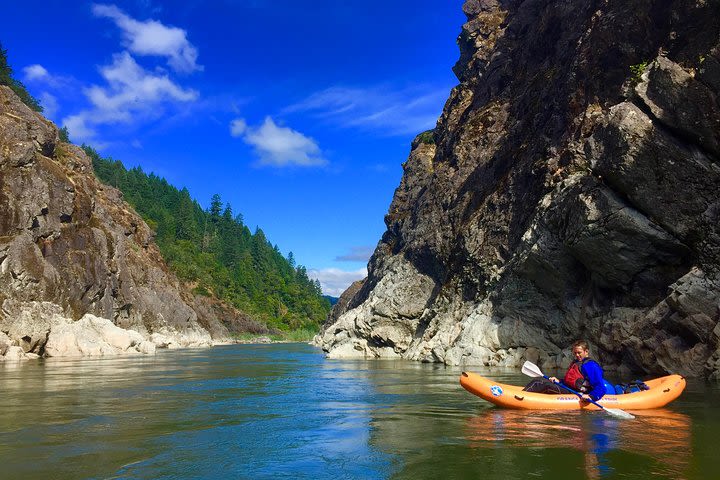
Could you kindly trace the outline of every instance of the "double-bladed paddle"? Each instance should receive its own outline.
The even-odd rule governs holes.
[[[592,399],[586,398],[580,393],[570,388],[563,384],[561,387],[573,393],[582,399],[595,405],[612,416],[623,419],[634,419],[635,417],[631,414],[620,409],[613,409],[604,407]],[[550,380],[549,376],[544,375],[540,369],[534,364],[526,360],[522,367],[522,373],[532,377],[542,377],[548,380]],[[555,382],[553,383],[559,384],[559,382]]]

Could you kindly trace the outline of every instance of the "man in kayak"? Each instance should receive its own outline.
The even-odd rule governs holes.
[[[551,383],[544,379],[535,379],[528,384],[523,390],[527,391],[552,394],[567,393],[563,386],[567,386],[576,391],[586,394],[588,398],[597,401],[605,395],[606,391],[603,378],[603,373],[602,369],[598,363],[590,358],[589,346],[587,342],[583,340],[578,340],[572,344],[572,354],[574,358],[565,375],[562,382],[555,377],[550,377]]]
[[[574,358],[561,383],[556,377],[550,377],[550,380],[554,383],[568,386],[574,390],[588,395],[593,401],[597,401],[605,395],[606,390],[603,378],[603,371],[599,364],[590,358],[589,346],[587,342],[583,340],[578,340],[572,344],[572,354]]]

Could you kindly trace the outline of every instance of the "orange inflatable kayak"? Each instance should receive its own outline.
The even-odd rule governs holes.
[[[562,394],[547,394],[523,391],[523,387],[503,384],[470,372],[462,372],[460,379],[460,383],[467,391],[501,407],[516,409],[549,410],[572,410],[579,409],[598,410],[597,405],[581,403],[579,397],[572,393]],[[677,398],[683,391],[686,385],[686,381],[682,376],[675,374],[645,381],[650,388],[643,391],[625,394],[606,394],[598,403],[606,408],[614,409],[635,410],[661,408]]]

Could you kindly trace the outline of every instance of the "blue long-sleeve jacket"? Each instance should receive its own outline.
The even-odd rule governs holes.
[[[593,360],[587,360],[580,368],[581,372],[592,387],[588,394],[596,402],[606,394],[606,390],[603,378],[603,371],[599,364]]]

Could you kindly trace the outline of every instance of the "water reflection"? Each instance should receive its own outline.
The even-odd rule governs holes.
[[[318,352],[305,345],[249,345],[164,352],[152,357],[118,357],[91,359],[56,359],[25,363],[15,368],[0,369],[0,389],[3,395],[3,407],[0,411],[0,480],[22,478],[26,480],[41,479],[121,478],[144,479],[174,478],[213,479],[221,470],[233,478],[339,478],[346,474],[353,478],[384,478],[390,464],[386,454],[375,452],[369,445],[370,406],[373,393],[363,370],[340,363],[326,362]]]
[[[582,468],[587,479],[605,478],[616,474],[616,464],[629,464],[632,457],[644,457],[643,468],[649,468],[648,474],[663,476],[667,478],[687,478],[691,453],[691,432],[692,422],[689,416],[666,409],[631,412],[637,417],[634,421],[620,420],[598,412],[565,412],[561,413],[492,409],[467,419],[466,436],[473,448],[484,448],[519,447],[523,448],[566,449],[582,453]]]
[[[12,368],[0,368],[0,479],[214,479],[222,473],[231,478],[383,479],[410,480],[444,478],[523,479],[534,476],[545,478],[714,478],[717,461],[714,450],[720,418],[719,388],[692,381],[672,409],[636,413],[637,420],[620,421],[597,412],[544,413],[498,409],[465,392],[457,382],[461,369],[409,362],[346,360],[328,360],[308,345],[262,345],[239,345],[212,349],[162,352],[155,356],[27,362]],[[491,372],[504,383],[520,383],[526,379],[514,370]]]

